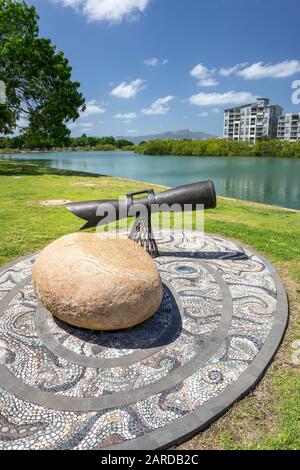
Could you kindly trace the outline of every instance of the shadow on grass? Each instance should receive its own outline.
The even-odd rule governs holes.
[[[42,161],[36,160],[37,163],[35,163],[24,161],[20,162],[15,160],[8,160],[10,161],[0,159],[0,176],[42,176],[46,175],[67,176],[97,177],[98,176],[110,178],[106,175],[83,172],[78,171],[64,170],[42,166],[44,162]]]

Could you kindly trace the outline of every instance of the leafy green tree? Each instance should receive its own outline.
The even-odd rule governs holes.
[[[110,145],[115,146],[115,141],[114,137],[110,136],[111,137],[103,137],[98,139],[98,144],[101,145]]]
[[[117,140],[116,139],[115,144],[118,149],[124,149],[126,147],[130,147],[134,146],[133,142],[130,141],[125,139],[119,139],[121,140]]]
[[[0,79],[5,83],[7,99],[5,104],[0,105],[0,133],[10,134],[17,128],[21,120],[25,124],[26,130],[31,139],[41,139],[52,140],[52,145],[59,145],[69,136],[70,132],[66,124],[77,119],[85,107],[85,101],[79,90],[80,83],[72,81],[71,76],[72,68],[62,52],[57,50],[50,40],[39,37],[38,16],[34,7],[28,5],[22,0],[0,0]]]
[[[257,156],[280,156],[282,148],[282,142],[278,140],[264,139],[261,140],[257,142],[256,142],[252,149],[253,154]]]
[[[250,142],[245,142],[231,141],[223,139],[210,139],[199,141],[176,140],[158,141],[150,141],[144,142],[135,147],[135,152],[140,154],[153,155],[204,156],[259,156],[293,157],[298,158],[300,155],[300,142],[284,142],[277,140],[267,139],[263,139],[254,144]]]

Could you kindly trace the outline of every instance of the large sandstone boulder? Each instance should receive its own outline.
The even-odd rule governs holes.
[[[130,239],[111,239],[94,234],[85,234],[79,233],[65,236],[53,242],[40,253],[33,267],[33,282],[38,296],[42,303],[53,315],[70,324],[88,329],[109,330],[123,329],[140,323],[152,316],[157,310],[161,304],[163,293],[162,283],[157,269],[152,259],[145,250]]]

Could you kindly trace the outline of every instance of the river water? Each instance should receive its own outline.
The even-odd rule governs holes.
[[[170,186],[176,186],[213,178],[219,195],[281,206],[294,209],[300,209],[300,159],[261,157],[186,157],[169,156],[143,156],[128,152],[58,152],[56,153],[26,154],[3,156],[7,159],[20,159],[28,161],[35,161],[42,165],[47,167],[86,172],[139,180]]]

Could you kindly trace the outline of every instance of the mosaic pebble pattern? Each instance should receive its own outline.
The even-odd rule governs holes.
[[[21,399],[17,391],[13,395],[0,375],[0,449],[75,449],[112,448],[125,442],[132,443],[138,438],[163,428],[207,404],[240,378],[260,352],[274,325],[278,303],[278,295],[273,276],[269,268],[257,255],[233,242],[212,236],[199,237],[192,233],[165,234],[158,244],[162,256],[155,261],[166,285],[163,302],[158,312],[143,324],[125,331],[97,333],[73,328],[47,314],[46,323],[50,335],[75,356],[104,360],[113,360],[113,366],[90,367],[64,358],[48,349],[36,328],[37,301],[30,277],[33,255],[0,272],[0,365],[29,390],[47,393],[58,405],[53,408],[36,404],[35,395],[28,392],[27,400]],[[68,411],[58,404],[63,397],[80,400],[99,399],[92,411]],[[122,392],[125,402],[118,407],[110,406],[108,401]],[[150,353],[146,358],[138,359],[141,351]],[[142,399],[135,398],[141,389],[145,392]],[[119,365],[124,356],[127,360],[127,365]],[[105,409],[101,404],[104,397],[108,404]],[[174,300],[177,307],[175,315]]]

